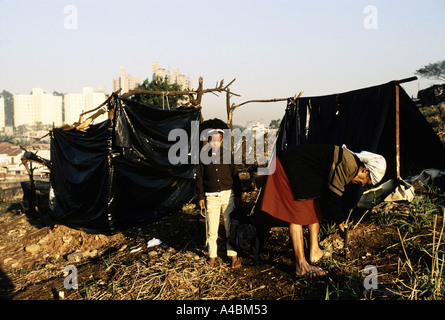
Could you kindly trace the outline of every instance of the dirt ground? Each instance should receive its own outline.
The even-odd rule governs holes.
[[[316,278],[296,278],[293,252],[287,228],[272,228],[269,232],[269,237],[257,263],[251,254],[244,252],[240,253],[243,265],[240,269],[231,269],[223,248],[217,266],[212,269],[208,267],[205,247],[203,218],[194,204],[185,205],[181,212],[169,215],[154,223],[109,236],[98,234],[91,234],[56,224],[44,215],[30,217],[21,199],[2,204],[0,208],[0,298],[14,300],[51,300],[55,299],[78,300],[90,299],[97,300],[145,299],[150,300],[282,300],[323,299],[398,299],[394,281],[399,277],[404,254],[401,248],[398,230],[389,224],[385,226],[375,223],[375,214],[370,213],[348,233],[348,247],[344,248],[344,241],[334,230],[322,231],[323,237],[321,244],[333,251],[333,256],[318,264],[328,272],[328,276]],[[378,268],[378,287],[368,291],[364,286],[364,269],[368,264]],[[244,192],[243,201],[244,209],[249,210],[256,199],[257,191]],[[67,266],[76,266],[78,288],[70,288],[72,273],[64,273]],[[226,237],[221,226],[219,239],[221,249]],[[152,246],[147,246],[151,239],[158,239],[163,243]]]
[[[384,203],[366,213],[358,211],[351,217],[352,227],[349,231],[347,247],[335,229],[321,223],[321,244],[333,252],[332,257],[323,260],[318,265],[329,273],[326,277],[298,278],[294,276],[295,268],[294,257],[287,228],[272,228],[257,263],[250,253],[240,252],[243,265],[238,269],[231,269],[223,248],[225,237],[223,227],[220,228],[220,257],[215,268],[208,268],[205,243],[203,218],[194,203],[184,206],[181,211],[165,217],[155,223],[131,229],[112,235],[91,234],[55,223],[44,214],[31,215],[21,199],[0,203],[0,300],[237,300],[376,300],[415,299],[429,291],[427,298],[445,297],[442,282],[443,268],[436,282],[424,270],[429,271],[435,246],[441,254],[441,269],[444,264],[444,244],[435,245],[431,223],[434,213],[438,217],[434,225],[438,236],[443,222],[444,194],[436,204],[432,198],[432,209],[424,203]],[[243,210],[249,212],[259,192],[242,177],[246,189],[243,195]],[[378,286],[366,287],[371,274],[367,266],[375,267],[378,278]],[[163,243],[152,246],[148,245],[152,239],[158,239]],[[416,215],[422,205],[424,214]],[[77,282],[73,278],[73,271],[77,271]],[[395,224],[394,217],[403,219]]]
[[[249,253],[241,252],[242,268],[232,270],[222,248],[225,238],[223,227],[220,228],[220,258],[215,268],[208,268],[204,235],[205,229],[200,212],[194,204],[184,206],[180,212],[169,215],[154,223],[109,236],[76,230],[56,223],[43,214],[31,216],[21,199],[0,203],[0,299],[11,300],[245,300],[321,300],[329,299],[380,300],[431,298],[444,298],[445,292],[442,282],[445,249],[443,243],[435,244],[443,226],[444,195],[411,203],[383,203],[368,212],[355,212],[351,219],[347,247],[336,230],[322,223],[320,244],[333,251],[333,256],[317,264],[329,273],[326,277],[296,278],[294,258],[287,228],[272,228],[257,263]],[[257,196],[257,191],[244,179],[247,188],[243,196],[243,209],[248,213]],[[441,267],[439,277],[427,274],[433,266],[432,257],[436,257]],[[369,281],[371,273],[367,266],[375,267],[378,278],[378,286]],[[147,245],[151,239],[159,239],[163,243],[152,246]],[[73,287],[73,271],[77,271],[77,287]]]

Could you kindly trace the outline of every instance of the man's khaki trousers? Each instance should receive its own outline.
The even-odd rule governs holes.
[[[218,232],[220,221],[220,217],[222,212],[224,223],[226,236],[228,236],[230,231],[230,213],[235,209],[234,194],[232,190],[220,191],[219,195],[210,195],[206,196],[206,217],[207,241],[209,256],[211,258],[217,257],[217,246]],[[237,252],[227,243],[227,257],[236,256]]]

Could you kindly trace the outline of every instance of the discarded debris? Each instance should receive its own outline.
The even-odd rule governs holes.
[[[97,250],[90,251],[88,250],[86,251],[77,251],[67,255],[67,260],[70,262],[78,262],[82,260],[83,258],[94,257],[97,255]]]
[[[153,238],[147,242],[147,247],[157,246],[158,245],[162,244],[162,241],[156,238]]]
[[[143,248],[139,247],[137,248],[133,249],[129,252],[131,253],[134,253],[139,251]]]

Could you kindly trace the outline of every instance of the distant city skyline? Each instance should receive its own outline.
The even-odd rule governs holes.
[[[212,88],[216,82],[224,79],[226,83],[236,78],[230,90],[243,96],[232,98],[237,103],[253,99],[265,99],[291,97],[303,90],[303,96],[325,95],[353,90],[412,76],[416,70],[428,64],[445,59],[445,43],[441,41],[445,27],[445,2],[441,0],[414,1],[356,0],[319,1],[287,0],[202,1],[198,0],[135,1],[109,0],[82,1],[35,0],[0,1],[0,90],[6,90],[14,94],[29,93],[35,86],[49,92],[75,92],[86,86],[94,88],[103,87],[106,93],[112,93],[112,79],[119,75],[119,68],[123,65],[132,77],[138,77],[143,81],[151,76],[152,63],[157,60],[168,70],[178,68],[196,84],[200,76],[204,79],[204,88]],[[263,120],[265,124],[284,115],[285,103],[252,104],[237,109],[234,114],[234,124]],[[218,117],[226,121],[225,96],[204,95],[202,112],[205,118]],[[439,81],[422,79],[402,85],[410,96]]]
[[[133,77],[132,78],[130,74],[127,74],[125,66],[121,66],[120,69],[120,77],[118,78],[114,78],[112,81],[112,92],[116,92],[117,90],[121,89],[120,95],[121,94],[126,93],[133,89],[137,88],[141,83],[141,78],[139,77]]]
[[[22,105],[27,105],[34,89],[37,89],[47,95],[51,95],[55,92],[61,93],[64,97],[67,96],[68,102],[64,112],[65,116],[64,122],[60,120],[59,116],[55,116],[54,121],[49,122],[44,120],[43,123],[48,124],[53,123],[57,126],[67,123],[71,124],[77,121],[81,113],[92,109],[98,106],[106,99],[105,95],[110,94],[115,91],[114,83],[119,84],[120,78],[112,80],[112,89],[108,92],[103,85],[95,88],[86,86],[81,86],[81,90],[77,90],[76,93],[62,92],[56,89],[45,90],[37,86],[29,89],[30,94],[18,93],[10,92],[9,90],[0,88],[0,94],[3,89],[13,94],[14,98],[19,97]],[[426,88],[438,83],[442,83],[443,81],[419,78],[419,80],[407,83],[401,85],[407,91],[408,95],[415,98],[418,90]],[[254,118],[244,121],[235,119],[234,124],[244,126],[259,122],[268,126],[271,120],[281,119],[284,114],[277,114],[276,118]],[[121,92],[121,94],[129,91],[135,88],[142,82],[140,77],[130,77],[130,74],[126,74],[126,78],[127,84]],[[25,124],[31,125],[39,121],[29,120],[35,117],[29,112],[30,108],[29,106],[21,113],[27,120],[20,120],[18,125]],[[3,104],[2,113],[0,110],[0,129],[5,126],[4,99],[0,98],[0,108]],[[90,102],[85,103],[85,93],[77,93],[85,90],[86,87],[88,92],[100,92],[100,95],[95,95],[94,99],[88,98]],[[216,98],[208,95],[203,98],[204,101],[214,101],[218,100],[223,101],[224,97]],[[184,83],[189,83],[193,89],[193,81],[189,78],[182,75]],[[157,75],[160,76],[165,72],[170,73],[166,69],[160,68]],[[156,76],[156,72],[144,79],[152,80]],[[105,119],[104,115],[95,120],[97,122]],[[361,87],[355,87],[341,92],[359,89]],[[226,121],[225,114],[220,114],[220,118]],[[126,68],[121,65],[121,71],[125,72]],[[339,92],[327,92],[326,94],[341,93]],[[272,108],[275,103],[271,103],[269,107]],[[180,69],[175,69],[177,75]],[[214,118],[219,116],[212,116],[206,118]],[[46,112],[46,120],[48,117],[48,112]],[[284,103],[280,106],[283,110]],[[375,83],[370,85],[376,85],[381,83]],[[204,108],[206,107],[206,103],[204,103]],[[392,79],[387,81],[398,80]]]
[[[104,92],[96,91],[90,87],[82,87],[82,93],[66,93],[62,95],[59,94],[47,93],[41,88],[33,88],[31,94],[13,94],[13,111],[14,127],[16,128],[22,125],[26,125],[31,126],[37,124],[60,126],[63,124],[72,124],[78,121],[80,116],[83,112],[91,110],[97,107],[105,101],[106,97]],[[97,118],[96,122],[106,120],[106,114]],[[1,121],[1,114],[0,116],[0,129],[5,127],[5,123]]]
[[[161,68],[161,64],[158,62],[153,62],[152,65],[152,82],[156,78],[160,78],[164,79],[167,78],[168,83],[175,83],[179,85],[185,90],[185,89],[189,89],[193,90],[193,81],[188,77],[180,73],[179,68],[175,68],[172,72],[171,71],[164,68]]]
[[[75,93],[71,92],[67,93],[55,90],[47,92],[42,88],[36,87],[32,88],[30,94],[20,93],[13,94],[13,111],[14,127],[25,125],[34,125],[38,123],[46,125],[51,124],[58,126],[65,124],[71,124],[78,121],[81,114],[87,111],[92,110],[102,104],[106,99],[106,94],[103,86],[96,89],[89,87],[82,87],[82,93],[77,92]],[[152,75],[147,78],[151,81],[157,77],[166,78],[169,83],[176,83],[185,88],[193,88],[193,82],[187,77],[181,74],[177,68],[172,73],[165,69],[161,68],[159,62],[152,63]],[[120,95],[136,88],[141,84],[141,78],[132,76],[126,72],[125,66],[120,66],[120,77],[112,79],[112,93],[121,88]],[[5,110],[4,99],[0,98],[0,130],[5,127]],[[105,121],[108,115],[104,114],[97,118],[95,122]]]

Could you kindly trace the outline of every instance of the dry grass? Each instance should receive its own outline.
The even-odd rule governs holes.
[[[102,278],[98,280],[93,279],[86,282],[70,299],[119,300],[133,299],[140,300],[184,300],[209,297],[213,299],[230,299],[234,298],[230,291],[239,281],[234,278],[227,280],[228,267],[224,265],[218,268],[211,269],[207,267],[204,260],[196,257],[191,253],[171,253],[166,252],[158,259],[145,260],[145,258],[134,260],[132,264],[126,265],[114,262],[103,270],[108,282]],[[120,256],[114,256],[110,259],[119,260]]]
[[[440,139],[441,139],[441,141],[445,143],[445,105],[435,105],[437,106],[433,106],[423,107],[419,109],[429,123],[435,131]]]
[[[325,299],[411,299],[440,300],[445,298],[444,274],[445,230],[443,215],[445,204],[444,195],[437,190],[432,190],[428,195],[417,195],[412,203],[383,203],[375,207],[364,216],[360,214],[350,220],[353,227],[347,251],[341,247],[341,240],[332,258],[319,264],[329,272],[327,277],[311,279],[295,279],[294,274],[294,259],[287,229],[274,228],[261,256],[262,264],[257,265],[249,255],[242,256],[244,266],[240,269],[231,269],[222,249],[222,257],[215,268],[209,268],[206,262],[207,256],[199,231],[195,210],[190,210],[163,218],[159,222],[110,237],[91,235],[60,226],[56,227],[31,226],[24,213],[2,213],[0,224],[1,235],[0,242],[1,267],[5,279],[10,281],[9,287],[0,279],[0,294],[7,292],[11,299],[55,299],[61,291],[67,300],[276,300]],[[74,264],[78,271],[79,289],[65,289],[63,268],[68,264]],[[378,271],[379,288],[368,291],[364,289],[365,270],[366,265],[374,265]],[[71,263],[66,260],[66,254],[77,249],[98,249],[97,256],[83,259],[79,262]],[[52,244],[52,252],[47,250],[33,255],[23,251],[23,247],[36,241],[45,244]],[[337,235],[329,225],[323,225],[321,237],[333,241]],[[147,241],[154,237],[161,239],[163,244],[153,247],[146,247]],[[246,203],[256,198],[254,193],[250,193]],[[11,265],[14,260],[20,263],[15,269]],[[132,253],[137,247],[141,250]]]

